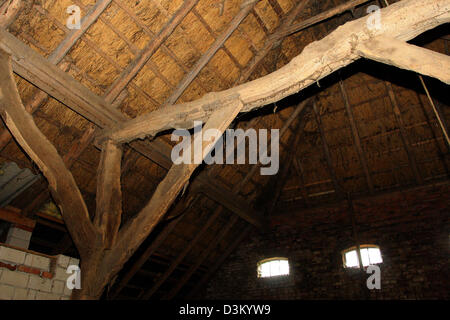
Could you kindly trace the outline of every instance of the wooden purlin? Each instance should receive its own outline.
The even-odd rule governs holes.
[[[111,103],[115,100],[128,84],[138,73],[156,51],[167,39],[191,10],[198,2],[198,0],[186,0],[181,7],[155,38],[142,50],[137,58],[132,62],[129,65],[108,89],[104,96],[105,102]]]

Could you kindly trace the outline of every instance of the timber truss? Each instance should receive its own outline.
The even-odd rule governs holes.
[[[127,85],[197,2],[190,0],[184,2],[176,17],[119,77],[104,97],[97,96],[56,66],[81,35],[99,16],[111,1],[99,1],[90,11],[81,30],[75,30],[47,60],[4,30],[0,30],[0,111],[4,122],[14,137],[47,178],[50,190],[61,211],[62,215],[81,257],[82,290],[74,290],[73,298],[97,299],[131,256],[161,220],[188,181],[198,165],[194,164],[173,165],[167,156],[168,150],[154,141],[150,143],[136,140],[154,136],[163,131],[176,128],[192,129],[194,121],[204,121],[205,129],[214,128],[223,133],[239,113],[247,112],[277,101],[310,86],[328,75],[361,58],[366,58],[436,78],[450,85],[450,57],[405,43],[422,33],[450,21],[450,2],[446,0],[404,0],[382,10],[382,23],[380,29],[367,29],[367,19],[361,18],[347,23],[319,41],[313,42],[286,66],[266,76],[221,92],[211,93],[191,103],[173,104],[196,75],[227,38],[227,34],[218,38],[211,51],[206,53],[168,101],[168,106],[130,120],[112,106]],[[15,83],[13,71],[96,125],[101,131],[96,136],[96,130],[88,130],[84,139],[88,144],[94,139],[102,151],[98,172],[97,191],[97,210],[92,220],[73,176],[67,168],[68,160],[61,157],[54,147],[38,128],[22,102]],[[169,170],[147,204],[135,218],[119,228],[122,214],[121,173],[122,147],[125,143]],[[264,226],[264,218],[235,196],[242,184],[224,197],[224,190],[212,185],[206,177],[200,175],[196,180],[198,191],[206,193],[252,224],[260,228]],[[298,30],[290,24],[307,1],[301,3],[285,21],[278,37],[272,37],[263,50],[267,52],[284,36]],[[254,6],[255,2],[249,2],[233,21],[228,33],[232,32]],[[295,111],[291,121],[300,114],[309,101],[304,100]],[[213,146],[205,143],[202,159]],[[258,61],[252,61],[247,72],[248,76]],[[150,297],[157,287],[153,287],[144,297]],[[236,215],[225,228],[230,228],[236,220]],[[365,1],[350,1],[354,5]],[[178,292],[176,287],[170,296]],[[243,79],[249,79],[244,72]]]

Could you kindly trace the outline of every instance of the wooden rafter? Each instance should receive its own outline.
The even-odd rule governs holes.
[[[303,101],[296,106],[295,109],[289,117],[285,122],[280,130],[279,136],[282,138],[289,128],[293,122],[306,107],[310,101],[309,99]],[[235,188],[236,190],[240,190],[242,188],[249,182],[260,167],[262,165],[259,163],[252,165],[252,167],[244,178],[237,184]],[[267,142],[270,143],[270,140]],[[266,151],[265,149],[264,152]]]
[[[286,152],[286,156],[281,162],[280,166],[281,170],[275,175],[271,177],[265,188],[266,190],[262,191],[259,197],[260,197],[262,206],[266,208],[265,213],[267,217],[270,217],[274,210],[285,185],[289,179],[288,176],[296,159],[296,155],[304,127],[306,123],[303,118],[308,108],[303,108],[297,124],[293,131],[288,143],[288,144],[285,148],[290,150]]]
[[[356,50],[360,56],[379,62],[400,68],[413,71],[423,75],[431,76],[447,84],[450,84],[450,56],[413,45],[407,43],[387,36],[381,36],[373,39],[369,42],[357,45]]]
[[[185,215],[184,214],[169,222],[167,226],[164,227],[164,229],[156,238],[146,249],[133,265],[126,273],[114,289],[114,290],[109,296],[113,298],[117,297],[120,292],[129,282],[133,277],[141,268],[148,260],[153,253],[160,247],[182,219]],[[181,201],[178,206],[179,210],[183,210],[186,205],[187,201]]]
[[[353,115],[353,111],[348,99],[347,93],[345,87],[344,83],[341,79],[339,82],[340,91],[343,99],[347,117],[349,119],[350,127],[354,144],[358,155],[359,160],[365,176],[370,193],[374,193],[374,185],[372,179],[367,162],[366,156],[363,150],[356,122]]]
[[[241,71],[241,75],[237,81],[237,84],[241,84],[247,81],[264,58],[272,49],[280,45],[281,39],[269,38],[265,42],[263,48],[256,53],[253,57],[247,64],[246,68]],[[278,32],[291,25],[296,18],[309,2],[311,0],[303,0],[293,9],[289,13],[283,20],[277,28],[274,33]]]
[[[210,254],[214,249],[225,237],[236,223],[238,221],[238,217],[234,214],[229,221],[225,226],[214,239],[210,242],[208,246],[200,255],[197,259],[195,263],[188,269],[182,277],[176,284],[164,297],[164,299],[173,299],[201,265],[203,262]]]
[[[356,7],[365,3],[369,2],[371,0],[352,0],[340,5],[336,7],[323,12],[315,16],[296,24],[290,26],[279,32],[275,33],[272,37],[274,39],[278,39],[286,37],[292,34],[303,30],[311,26],[312,26],[348,11],[352,10]]]
[[[225,252],[221,254],[220,258],[207,272],[202,278],[189,293],[187,297],[188,299],[194,297],[196,294],[207,282],[215,273],[225,261],[245,238],[250,232],[252,228],[248,224],[241,233],[240,232],[238,237],[229,245]]]
[[[310,202],[308,193],[306,188],[304,179],[304,175],[300,161],[300,159],[299,158],[295,158],[293,162],[294,168],[299,179],[302,197],[305,202],[306,206],[308,207],[310,206]]]
[[[209,62],[214,56],[218,50],[222,48],[224,44],[247,16],[256,4],[257,3],[250,3],[250,4],[241,9],[238,13],[233,19],[230,23],[226,30],[219,35],[213,44],[201,57],[197,62],[190,72],[181,80],[177,87],[167,99],[164,104],[166,105],[170,105],[174,104],[197,76],[200,72]]]
[[[336,195],[342,193],[342,189],[338,181],[332,161],[331,155],[326,137],[323,128],[320,114],[315,101],[312,108],[315,118],[320,136],[322,143],[323,150],[327,164],[329,174],[330,172],[331,179],[333,183],[334,191]]]
[[[422,184],[423,180],[421,175],[419,171],[415,155],[412,149],[411,142],[407,133],[401,112],[393,89],[391,83],[385,80],[385,83],[388,93],[389,98],[391,102],[394,115],[399,128],[401,140],[407,155],[409,163],[414,175],[417,184]]]

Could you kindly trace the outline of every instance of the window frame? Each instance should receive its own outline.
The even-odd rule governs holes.
[[[343,266],[345,269],[349,269],[360,268],[359,263],[359,259],[358,262],[358,266],[347,266],[346,263],[346,253],[348,253],[352,251],[356,252],[358,257],[357,249],[358,250],[357,246],[356,245],[341,251],[342,260],[343,262]],[[364,249],[375,248],[379,250],[380,256],[382,260],[382,261],[378,263],[370,264],[368,265],[377,265],[383,263],[383,258],[381,252],[380,246],[372,244],[364,244],[359,246],[360,250]],[[369,267],[367,266],[362,265],[363,269]]]
[[[271,257],[273,258],[269,258],[258,261],[257,266],[257,278],[260,279],[268,279],[280,277],[286,277],[290,275],[291,273],[291,269],[289,261],[290,260],[286,257]],[[275,261],[287,261],[288,265],[288,273],[286,274],[282,274],[270,276],[261,276],[260,268],[263,264],[272,262]]]

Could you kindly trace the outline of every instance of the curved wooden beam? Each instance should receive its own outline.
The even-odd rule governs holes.
[[[89,253],[98,242],[100,234],[91,222],[87,208],[80,191],[72,175],[65,165],[61,157],[51,142],[42,133],[36,125],[31,115],[28,113],[23,105],[14,80],[10,54],[0,50],[0,111],[3,121],[17,141],[30,157],[38,166],[49,182],[49,188],[60,209],[69,231],[82,257]]]
[[[433,77],[447,84],[450,84],[450,56],[424,48],[409,44],[405,42],[389,37],[381,36],[361,44],[356,47],[356,51],[360,56],[382,63],[394,66],[399,68],[416,72],[420,74]]]
[[[239,95],[244,103],[243,113],[277,101],[301,90],[360,58],[355,48],[364,43],[368,43],[378,36],[387,35],[401,41],[411,40],[420,34],[439,25],[450,22],[450,2],[446,0],[403,0],[381,10],[381,28],[368,30],[368,19],[365,17],[346,23],[321,40],[309,44],[300,55],[294,58],[290,63],[278,70],[266,76],[233,88],[216,93],[209,93],[202,98],[192,102],[169,106],[119,124],[113,128],[105,130],[98,139],[98,144],[105,139],[111,139],[117,143],[123,143],[149,136],[154,136],[160,132],[175,128],[191,128],[195,120],[205,122],[215,110],[221,108],[220,101],[228,100],[230,96]]]

